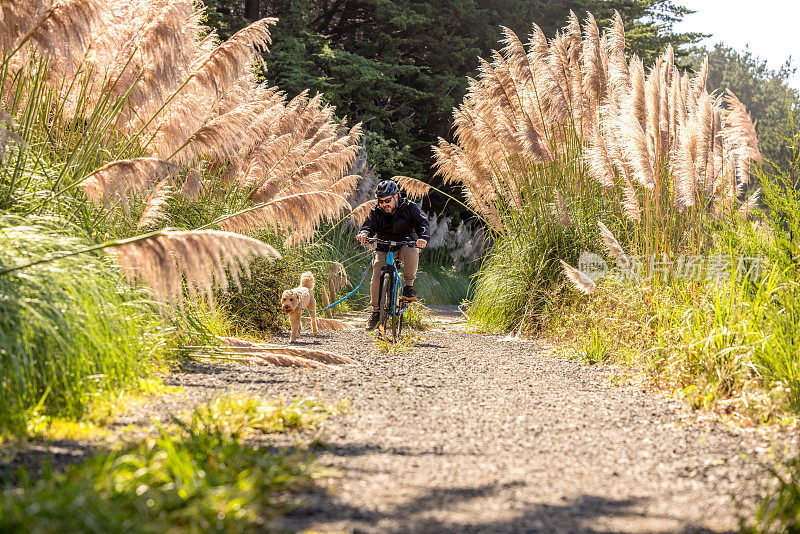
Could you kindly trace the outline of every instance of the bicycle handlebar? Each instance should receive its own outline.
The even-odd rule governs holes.
[[[416,248],[416,241],[408,240],[410,241],[390,241],[382,240],[378,238],[374,237],[368,237],[365,242],[372,243],[383,245],[387,245],[391,247],[402,246],[407,246],[411,248]]]

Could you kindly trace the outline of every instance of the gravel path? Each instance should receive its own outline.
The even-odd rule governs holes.
[[[349,355],[362,363],[360,367],[330,371],[201,364],[174,376],[172,381],[198,400],[221,391],[251,391],[273,396],[315,395],[331,401],[349,397],[352,412],[325,422],[320,462],[338,468],[339,476],[322,482],[327,488],[309,497],[308,505],[287,517],[282,526],[288,530],[367,532],[727,532],[737,526],[737,505],[732,495],[750,511],[764,475],[763,463],[770,461],[772,444],[756,433],[730,429],[718,422],[696,422],[683,404],[658,398],[634,388],[609,386],[605,370],[551,355],[541,344],[465,333],[454,310],[442,310],[438,328],[425,333],[407,354],[376,354],[374,340],[364,331],[326,332],[316,339],[301,333],[301,344]]]

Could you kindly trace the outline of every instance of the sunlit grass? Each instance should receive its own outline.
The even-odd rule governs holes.
[[[606,362],[610,356],[610,350],[609,341],[600,329],[596,328],[592,328],[583,348],[579,353],[579,357],[586,363],[591,364],[597,364]]]
[[[390,331],[385,335],[377,328],[371,337],[376,351],[380,353],[389,354],[405,354],[413,351],[414,345],[420,336],[413,333],[404,331],[398,339],[394,340],[391,335]]]
[[[256,397],[232,395],[217,398],[164,428],[159,435],[137,444],[102,454],[68,468],[62,473],[47,472],[35,483],[22,474],[19,488],[5,490],[0,501],[0,530],[37,533],[52,532],[162,532],[167,525],[169,532],[246,532],[270,530],[270,522],[297,505],[299,492],[310,487],[324,472],[313,463],[313,456],[302,450],[261,448],[248,442],[246,438],[293,430],[312,428],[324,418],[342,411],[347,403],[328,405],[313,399],[301,399],[289,404],[267,402]]]
[[[781,410],[796,409],[795,399],[800,387],[791,368],[797,361],[774,334],[793,314],[786,306],[796,306],[795,301],[784,299],[782,291],[766,275],[760,283],[751,287],[747,284],[688,283],[663,286],[640,285],[636,288],[608,282],[600,293],[551,307],[545,315],[546,336],[557,342],[564,354],[577,354],[590,364],[605,359],[641,372],[655,386],[666,391],[676,389],[696,408],[714,408],[718,402],[739,399],[734,404],[752,419],[765,422],[781,417]]]
[[[422,302],[409,303],[405,311],[403,319],[403,330],[407,328],[418,331],[424,331],[434,327],[434,321],[433,312]]]
[[[248,438],[258,434],[270,434],[281,433],[291,430],[312,429],[330,416],[348,412],[348,399],[334,404],[327,404],[313,398],[300,398],[287,402],[281,399],[268,401],[245,394],[229,394],[218,396],[207,404],[197,408],[187,416],[177,418],[184,424],[188,424],[203,431],[207,427]]]
[[[790,458],[773,468],[771,484],[753,519],[743,519],[742,531],[749,534],[788,533],[795,534],[800,531],[800,455]]]
[[[154,398],[166,395],[178,395],[184,393],[181,387],[165,385],[160,379],[154,378],[140,379],[133,387],[116,391],[112,390],[98,392],[91,398],[81,419],[77,420],[48,415],[40,410],[33,409],[26,413],[26,427],[25,438],[29,439],[50,441],[67,440],[101,440],[115,437],[109,426],[115,417],[126,411],[135,411]]]

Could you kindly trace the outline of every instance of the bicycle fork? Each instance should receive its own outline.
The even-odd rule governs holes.
[[[382,267],[381,283],[379,287],[379,296],[383,295],[384,284],[389,283],[391,288],[389,294],[389,301],[382,304],[391,316],[395,316],[395,304],[397,301],[398,277],[391,250],[387,256],[387,261],[386,265]]]

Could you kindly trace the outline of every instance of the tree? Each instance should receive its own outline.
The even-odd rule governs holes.
[[[411,152],[400,159],[401,168],[377,170],[386,174],[401,173],[422,176],[428,173],[430,146],[439,135],[448,135],[452,109],[467,87],[465,76],[473,70],[488,40],[484,14],[472,0],[455,0],[396,2],[381,0],[284,1],[272,0],[267,2],[266,13],[282,17],[285,22],[276,28],[272,50],[266,57],[268,79],[291,92],[305,87],[324,92],[339,113],[363,122],[366,128],[384,137],[395,139],[399,146],[409,145]]]
[[[529,33],[533,22],[539,25],[548,37],[552,37],[563,25],[572,10],[582,21],[590,11],[602,28],[611,22],[615,10],[619,12],[625,22],[626,37],[628,52],[638,54],[646,65],[653,63],[669,43],[675,47],[678,58],[685,58],[689,53],[682,50],[681,45],[695,42],[704,35],[695,33],[675,33],[672,29],[673,24],[680,21],[684,16],[694,12],[686,8],[675,4],[673,0],[478,0],[478,6],[497,16],[491,22],[492,26],[506,25],[521,37]]]
[[[693,51],[693,60],[697,66],[701,63],[703,56],[707,55],[709,62],[708,89],[722,92],[726,89],[731,89],[746,106],[757,123],[756,127],[759,140],[759,147],[765,159],[779,166],[784,166],[791,161],[792,153],[783,138],[792,136],[791,118],[800,108],[800,96],[796,90],[788,86],[788,80],[795,70],[789,61],[776,70],[770,69],[765,61],[753,56],[748,49],[741,53],[727,46],[717,44],[712,51],[701,49]]]

